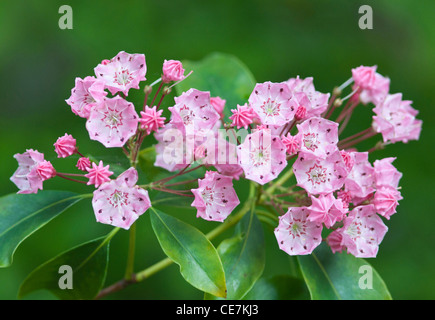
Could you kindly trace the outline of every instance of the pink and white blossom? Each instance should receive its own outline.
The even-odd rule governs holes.
[[[368,152],[350,152],[349,154],[353,162],[353,166],[345,180],[345,189],[349,194],[353,198],[365,198],[370,194],[374,192],[375,182],[374,169],[368,160]]]
[[[92,109],[97,103],[102,101],[107,94],[105,90],[105,84],[103,80],[88,76],[83,79],[79,78],[76,78],[75,83],[75,87],[71,90],[71,94],[70,98],[66,100],[67,104],[71,106],[72,111],[77,115],[83,118],[88,118]]]
[[[308,219],[309,215],[309,210],[305,207],[292,207],[288,209],[287,213],[279,217],[279,224],[274,232],[280,249],[291,255],[304,255],[311,254],[314,249],[322,243],[322,224],[315,222],[313,222]]]
[[[206,220],[223,222],[240,202],[234,189],[231,177],[225,176],[213,171],[207,171],[204,178],[198,180],[198,188],[191,190],[195,197],[194,202],[190,205],[197,208],[197,217],[200,217]]]
[[[138,178],[137,169],[131,168],[124,172],[115,179],[108,182],[103,183],[93,194],[92,204],[97,222],[116,226],[128,230],[131,226],[138,218],[152,206],[147,191],[136,185]]]
[[[293,95],[286,83],[280,83],[265,82],[256,85],[249,98],[249,104],[258,116],[262,124],[278,126],[286,124],[293,119],[298,107],[297,102],[293,99]]]
[[[310,156],[324,158],[338,150],[337,148],[338,136],[338,123],[318,117],[313,117],[297,125],[298,131],[298,136],[300,136],[301,144],[301,151],[305,153],[307,157]]]
[[[255,130],[255,132],[247,136],[242,144],[238,146],[238,150],[237,150],[239,165],[243,168],[246,178],[254,181],[262,185],[276,178],[287,165],[286,154],[286,148],[278,136],[272,136],[267,128],[262,130]]]
[[[369,258],[376,257],[378,251],[379,245],[382,241],[388,229],[382,221],[382,220],[376,213],[376,208],[372,205],[367,205],[363,206],[359,206],[354,208],[344,220],[343,227],[337,230],[342,236],[342,245],[347,248],[347,252],[359,258]]]
[[[381,187],[376,190],[374,197],[373,203],[376,209],[377,213],[389,220],[392,215],[396,212],[396,208],[399,203],[397,202],[403,199],[400,192],[396,189],[391,187]]]
[[[38,172],[38,165],[44,162],[44,155],[36,150],[31,149],[27,149],[25,153],[19,154],[15,154],[14,157],[18,163],[18,167],[10,179],[19,189],[18,194],[22,194],[37,193],[38,191],[43,189],[43,180],[45,180],[45,175],[41,176]]]
[[[338,150],[324,158],[326,159],[307,157],[304,153],[300,153],[298,158],[293,165],[293,170],[297,181],[297,185],[305,189],[310,194],[326,194],[340,189],[343,185],[347,174],[347,170],[343,160],[339,151]]]
[[[383,138],[384,142],[390,142],[394,143],[400,141],[406,143],[411,140],[418,140],[421,131],[422,121],[415,118],[418,113],[418,111],[411,107],[411,101],[402,101],[402,94],[398,93],[399,94],[388,95],[385,100],[377,104],[373,110],[377,116],[373,116],[373,122],[372,126],[375,131],[381,133]]]
[[[139,117],[136,112],[133,104],[118,96],[112,98],[106,98],[93,109],[86,124],[86,127],[92,140],[96,140],[100,142],[107,148],[116,147],[123,147],[127,140],[136,133],[139,121]]]
[[[139,82],[146,80],[145,76],[147,68],[144,54],[131,54],[121,51],[115,57],[111,59],[109,63],[103,63],[98,65],[94,70],[98,79],[102,79],[110,92],[114,94],[120,91],[124,93],[127,97],[129,89],[133,88],[138,89],[139,87]]]
[[[221,98],[221,97],[216,96],[218,97],[211,97],[210,100],[211,105],[213,106],[216,111],[220,116],[220,118],[223,118],[224,114],[223,116],[224,107],[225,109],[226,100]]]

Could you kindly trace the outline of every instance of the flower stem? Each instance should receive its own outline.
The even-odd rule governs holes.
[[[124,280],[131,281],[133,278],[134,268],[135,252],[136,232],[136,223],[132,223],[134,224],[130,227],[129,234],[129,246],[128,251],[127,264],[124,278],[126,279]]]

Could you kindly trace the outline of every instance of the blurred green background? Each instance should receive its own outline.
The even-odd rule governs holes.
[[[394,299],[435,299],[435,219],[433,207],[433,144],[435,132],[431,123],[435,118],[434,98],[435,69],[433,62],[435,55],[435,1],[429,0],[351,1],[290,1],[230,0],[208,1],[14,1],[0,1],[0,99],[1,195],[16,192],[16,187],[8,180],[18,165],[12,155],[31,147],[44,153],[59,171],[68,171],[75,163],[74,159],[58,160],[52,146],[58,137],[68,132],[77,139],[81,151],[98,156],[117,152],[105,149],[98,142],[90,141],[82,119],[73,115],[64,100],[68,98],[75,78],[93,74],[93,69],[102,59],[111,58],[122,50],[132,53],[145,53],[148,67],[147,77],[151,82],[159,77],[164,59],[198,60],[215,51],[233,54],[246,64],[258,82],[286,80],[297,75],[302,77],[313,76],[318,91],[328,92],[351,76],[351,68],[361,65],[377,65],[380,73],[391,78],[391,93],[403,92],[404,99],[413,100],[413,106],[420,111],[419,117],[424,123],[420,141],[393,145],[372,155],[371,160],[391,156],[398,157],[394,164],[404,175],[401,181],[403,198],[397,212],[387,224],[390,229],[382,243],[377,259],[369,259],[384,279]],[[20,284],[35,267],[70,247],[109,233],[110,227],[96,223],[89,201],[83,201],[28,238],[17,251],[11,268],[0,269],[0,299],[15,299]],[[148,280],[112,296],[124,299],[202,299],[202,293],[187,284],[173,265]],[[139,221],[136,269],[141,270],[165,257],[151,229],[146,213]],[[127,232],[120,232],[111,244],[111,256],[107,285],[122,278],[126,262]],[[267,253],[266,274],[288,272],[289,264],[285,253],[280,251],[272,234],[267,232]],[[358,26],[358,8],[364,4],[372,5],[374,15],[374,30],[360,30]],[[206,232],[218,224],[196,220],[194,210],[171,210],[166,210]],[[371,124],[371,110],[362,108],[358,116],[354,117],[347,131],[352,134]],[[59,6],[69,3],[73,10],[73,30],[59,30]],[[47,189],[58,188],[91,193],[92,188],[54,180],[44,184]],[[50,293],[41,291],[27,296],[33,299],[53,299]],[[143,93],[137,90],[131,97],[140,103]]]

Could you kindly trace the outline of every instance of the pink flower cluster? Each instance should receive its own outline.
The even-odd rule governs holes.
[[[127,229],[152,205],[146,189],[195,198],[191,205],[197,209],[197,216],[205,220],[223,222],[240,203],[233,184],[242,177],[262,186],[271,182],[271,188],[257,188],[265,193],[258,198],[281,215],[275,233],[279,248],[291,255],[309,255],[322,241],[326,241],[334,253],[345,251],[357,257],[376,257],[379,245],[388,230],[382,219],[391,219],[401,198],[399,183],[402,175],[392,164],[395,158],[391,157],[370,162],[368,154],[390,143],[418,140],[423,121],[416,119],[417,111],[411,107],[411,101],[402,101],[402,94],[389,94],[390,80],[376,72],[377,68],[361,66],[352,70],[352,77],[330,95],[316,91],[311,77],[304,78],[296,77],[280,83],[266,82],[256,84],[246,102],[241,105],[229,106],[232,114],[225,123],[226,100],[221,97],[211,97],[210,93],[192,88],[175,98],[167,122],[160,103],[171,88],[162,86],[174,82],[173,86],[187,77],[180,61],[164,60],[161,78],[145,88],[145,100],[139,114],[133,104],[126,100],[130,89],[138,89],[140,82],[144,81],[147,69],[144,54],[129,54],[122,51],[111,59],[102,61],[94,70],[96,75],[77,79],[67,103],[75,114],[85,119],[90,139],[98,141],[108,148],[120,147],[133,165],[113,180],[111,168],[100,161],[92,161],[80,153],[73,137],[66,133],[53,144],[58,157],[80,156],[75,167],[86,174],[73,174],[57,172],[43,154],[31,149],[22,154],[15,154],[19,167],[11,179],[20,189],[19,193],[35,193],[42,188],[42,182],[56,176],[96,187],[92,203],[97,221]],[[136,166],[141,145],[145,137],[153,134],[157,141],[155,166],[179,173],[139,187]],[[350,119],[354,109],[360,104],[374,103],[372,124],[366,130],[343,139],[339,138]],[[207,167],[205,177],[193,180],[199,187],[186,190],[171,187],[184,185],[193,181],[167,182],[201,167]],[[357,144],[380,133],[383,139],[368,151],[358,151]],[[274,182],[283,173],[290,178],[294,173],[295,184],[287,188],[282,181]],[[154,84],[161,82],[160,86],[149,107],[148,98]],[[346,98],[340,98],[342,90],[352,83],[352,91]],[[154,105],[159,92],[161,96],[159,104]],[[334,121],[330,119],[338,113]]]

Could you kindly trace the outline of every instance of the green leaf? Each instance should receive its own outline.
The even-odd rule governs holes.
[[[178,96],[191,88],[195,88],[202,91],[210,91],[211,97],[218,96],[226,100],[226,106],[223,113],[227,116],[231,114],[230,109],[235,108],[237,104],[241,105],[246,103],[251,93],[255,86],[256,82],[252,74],[246,66],[236,57],[228,54],[218,53],[214,53],[197,62],[189,61],[183,61],[184,68],[188,71],[193,70],[193,74],[176,86]]]
[[[222,241],[218,248],[218,252],[221,258],[224,267],[227,286],[227,299],[237,300],[243,298],[246,294],[251,289],[262,274],[265,264],[265,246],[262,226],[257,217],[253,213],[245,215],[238,225],[234,237]],[[210,295],[205,295],[205,299],[217,299]]]
[[[226,296],[225,276],[222,264],[219,256],[216,250],[210,241],[197,229],[171,216],[167,215],[156,209],[151,208],[150,215],[153,229],[163,250],[167,256],[180,266],[180,271],[185,280],[195,287],[205,292],[222,297]]]
[[[4,196],[0,198],[0,267],[8,267],[12,262],[14,253],[19,244],[36,231],[41,228],[54,218],[71,206],[89,195],[79,195],[74,193],[62,191],[41,191],[37,194],[12,194]]]
[[[122,173],[131,167],[129,160],[124,156],[111,155],[109,156],[106,155],[98,156],[87,155],[90,160],[98,164],[100,162],[98,161],[103,161],[104,166],[109,165],[110,167],[110,171],[112,171],[113,172],[115,177],[119,176]]]
[[[250,291],[244,296],[243,300],[309,300],[310,296],[307,288],[304,282],[300,279],[286,275],[278,275],[270,277],[263,277],[258,280]]]
[[[109,253],[109,245],[111,237],[120,229],[115,228],[108,236],[93,240],[78,246],[61,254],[41,265],[37,268],[25,279],[20,288],[18,296],[20,298],[32,292],[42,289],[48,290],[61,299],[93,299],[99,292],[104,284],[107,272]],[[65,274],[59,271],[61,266],[70,266],[72,271],[72,289],[61,289],[59,284],[65,284],[65,279],[61,279]]]
[[[313,300],[390,300],[391,296],[383,280],[372,266],[364,259],[358,258],[346,253],[339,253],[333,254],[326,244],[322,243],[311,255],[297,257],[301,268],[302,273]],[[370,276],[370,271],[372,275],[372,289],[363,287],[371,282],[367,281],[367,276]],[[360,283],[364,285],[360,289]]]
[[[140,151],[138,156],[139,166],[148,181],[154,181],[157,176],[163,172],[167,173],[167,171],[155,166],[154,165],[156,158],[156,153],[155,146],[151,146]]]

